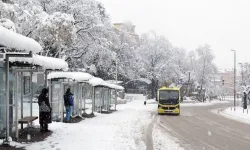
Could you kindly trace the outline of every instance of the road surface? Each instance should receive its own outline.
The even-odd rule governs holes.
[[[209,106],[181,107],[181,116],[175,116],[157,115],[157,123],[163,130],[167,132],[171,135],[179,139],[180,144],[184,149],[191,150],[250,150],[250,125],[249,125],[232,120],[226,118],[215,113],[211,112],[211,110],[219,111],[221,108],[225,107],[232,106],[231,102],[226,104],[218,104],[211,106]]]

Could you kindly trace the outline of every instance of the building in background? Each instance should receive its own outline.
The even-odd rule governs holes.
[[[113,23],[114,27],[117,31],[121,31],[125,32],[131,36],[136,42],[137,43],[139,44],[140,43],[140,39],[138,34],[136,34],[135,29],[136,26],[128,22],[129,23],[125,22],[123,23]]]
[[[225,95],[233,96],[234,94],[234,71],[232,70],[219,70],[218,74],[221,78],[221,83],[225,93]],[[236,75],[236,91],[237,93],[240,92],[240,86],[239,86],[241,81],[241,77],[240,75]]]

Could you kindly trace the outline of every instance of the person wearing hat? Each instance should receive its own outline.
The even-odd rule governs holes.
[[[64,103],[66,111],[66,116],[64,120],[64,122],[68,123],[70,121],[70,117],[72,112],[72,106],[74,105],[73,100],[73,93],[72,95],[71,91],[69,87],[64,95]]]
[[[46,88],[44,88],[38,98],[39,112],[39,117],[40,131],[43,132],[50,132],[50,130],[48,130],[48,124],[52,122],[51,115],[51,110],[53,109],[51,109],[48,97],[48,89]]]

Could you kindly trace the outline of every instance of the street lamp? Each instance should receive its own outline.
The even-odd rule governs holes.
[[[234,50],[230,50],[234,52],[234,110],[235,112],[236,102],[236,51]]]

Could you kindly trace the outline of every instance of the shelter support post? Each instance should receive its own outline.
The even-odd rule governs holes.
[[[117,96],[118,98],[117,94],[117,90],[115,90],[115,109],[116,111],[117,100]]]
[[[30,98],[30,116],[33,116],[33,114],[32,111],[33,113],[32,109],[33,103],[32,98],[33,100],[33,84],[32,80],[33,74],[34,73],[30,72],[30,86],[31,90],[29,91],[31,91]]]
[[[95,87],[93,85],[92,90],[92,114],[94,114],[95,104]]]
[[[21,72],[21,85],[20,83],[21,89],[21,118],[23,118],[23,100],[24,88],[23,87],[24,83],[23,76],[23,72]],[[21,124],[21,129],[23,129],[23,124]]]
[[[18,105],[19,107],[18,102],[18,91],[19,93],[18,89],[18,85],[20,85],[20,83],[18,83],[18,72],[15,72],[15,87],[14,85],[15,91],[15,95],[14,93],[15,100],[14,98],[15,104],[15,128],[17,141],[19,140],[19,136],[18,121]]]
[[[5,88],[6,96],[6,133],[5,138],[3,142],[3,145],[8,145],[10,144],[9,137],[10,126],[9,125],[9,108],[10,110],[9,105],[10,107],[9,102],[9,96],[10,92],[9,85],[9,58],[12,57],[32,57],[32,52],[28,53],[30,54],[21,54],[15,53],[17,54],[13,53],[9,54],[8,53],[4,56],[6,56],[5,69],[7,70],[5,70],[6,75],[5,77],[6,81],[5,85],[6,84]]]

